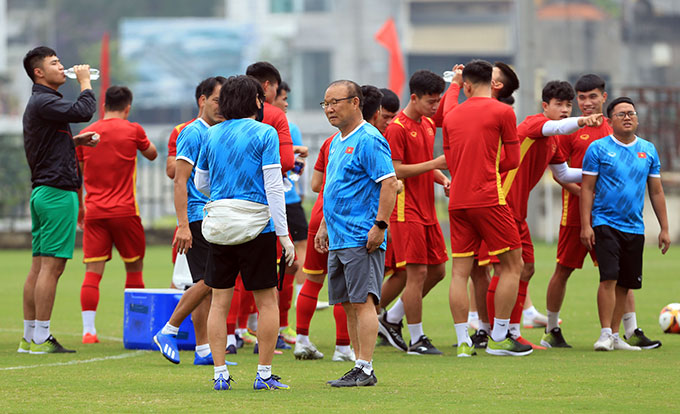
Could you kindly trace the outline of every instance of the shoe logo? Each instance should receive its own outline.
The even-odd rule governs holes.
[[[423,346],[419,346],[417,349],[418,352],[426,352],[427,350],[427,348]]]

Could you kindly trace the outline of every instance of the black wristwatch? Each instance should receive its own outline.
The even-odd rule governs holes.
[[[383,230],[387,229],[388,225],[388,223],[382,220],[375,220],[374,223],[379,229]]]

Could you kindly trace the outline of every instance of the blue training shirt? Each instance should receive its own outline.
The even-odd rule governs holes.
[[[198,169],[209,172],[210,182],[210,200],[229,199],[239,199],[268,205],[264,185],[264,178],[263,169],[270,168],[280,168],[279,141],[277,132],[273,127],[249,118],[228,120],[214,126],[208,130],[196,167]],[[275,231],[272,219],[261,233],[266,233]]]
[[[660,177],[660,162],[655,146],[650,142],[638,137],[629,144],[623,144],[612,135],[590,143],[584,158],[582,170],[584,175],[593,175],[598,176],[595,187],[595,192],[592,213],[592,226],[607,225],[625,233],[644,234],[644,224],[642,216],[644,204],[646,186],[648,177]]]
[[[293,186],[290,190],[285,193],[285,203],[288,204],[297,203],[301,202],[301,198],[297,188],[298,188],[299,181],[297,182],[292,182]],[[303,146],[301,132],[298,126],[290,122],[289,123],[289,127],[293,145],[296,146]],[[291,170],[286,173],[289,178],[290,176]]]
[[[368,232],[374,224],[378,209],[382,180],[395,175],[388,143],[376,128],[365,121],[345,137],[337,133],[330,145],[323,199],[323,211],[328,230],[330,251],[353,247],[364,247],[367,242]],[[385,239],[380,247],[383,251],[386,247]]]
[[[204,140],[206,131],[208,131],[209,125],[200,118],[183,128],[177,138],[177,149],[176,160],[184,160],[193,166],[190,178],[187,184],[187,191],[188,195],[187,210],[188,219],[189,223],[203,220],[203,209],[208,200],[206,196],[197,190],[194,183],[195,168]]]

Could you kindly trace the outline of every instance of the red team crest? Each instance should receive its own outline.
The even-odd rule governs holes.
[[[350,154],[352,154],[354,150],[354,147],[347,147],[345,153]]]
[[[638,152],[638,158],[647,158],[647,154],[644,152]]]
[[[590,136],[589,134],[582,134],[584,135],[580,135],[579,138],[583,140],[587,140],[591,137]]]

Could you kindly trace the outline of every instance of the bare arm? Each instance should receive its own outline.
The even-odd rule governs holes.
[[[397,189],[397,178],[393,176],[381,181],[381,187],[378,210],[376,217],[376,220],[389,222],[389,218],[393,210],[396,199]],[[368,250],[368,254],[374,252],[383,243],[385,230],[373,225],[369,231],[366,247]]]
[[[193,166],[187,161],[181,159],[176,162],[176,172],[174,180],[174,201],[178,225],[178,229],[174,240],[173,245],[180,254],[185,253],[192,245],[192,238],[188,220],[187,206],[188,202],[187,183],[190,177]]]
[[[435,159],[415,164],[404,164],[399,160],[393,160],[393,165],[398,179],[401,179],[415,176],[437,169],[447,169],[446,161],[443,154]]]
[[[170,179],[174,179],[175,175],[175,167],[176,157],[174,156],[168,156],[166,160],[166,174]]]
[[[157,150],[154,144],[150,142],[150,143],[149,147],[145,150],[141,152],[143,156],[149,160],[153,161],[157,156]]]
[[[450,182],[449,178],[438,169],[434,169],[434,176],[435,182],[443,186],[445,193],[445,194],[448,198],[449,194],[450,186]]]
[[[323,188],[323,173],[317,170],[314,170],[312,175],[311,182],[311,188],[313,192],[319,193]]]
[[[571,194],[577,197],[581,197],[580,196],[581,187],[578,185],[574,183],[566,183],[562,182],[555,177],[553,176],[554,180],[562,187]]]
[[[669,234],[669,228],[666,205],[665,196],[660,177],[649,177],[647,183],[651,203],[661,229],[658,238],[658,245],[661,250],[664,255],[669,249],[671,242]]]
[[[580,206],[581,228],[581,242],[590,250],[592,250],[595,243],[594,233],[591,224],[591,216],[594,197],[594,189],[598,177],[595,175],[584,174],[581,187]]]

